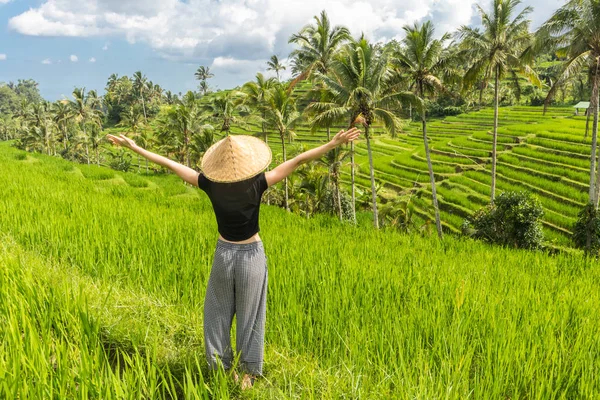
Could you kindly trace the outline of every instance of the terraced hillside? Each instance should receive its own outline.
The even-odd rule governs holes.
[[[529,190],[538,195],[545,209],[543,221],[547,240],[557,245],[568,245],[572,227],[578,212],[587,201],[590,137],[584,138],[586,117],[573,115],[573,108],[552,108],[544,115],[541,107],[505,107],[500,110],[497,190]],[[489,202],[491,177],[491,164],[493,109],[485,109],[478,111],[434,121],[427,124],[444,228],[450,232],[458,232],[465,217]],[[428,176],[420,124],[408,122],[400,135],[393,139],[376,126],[373,147],[377,182],[383,186],[381,194],[387,197],[411,190],[416,194],[412,200],[420,219],[433,219]],[[313,147],[327,140],[324,130],[313,135],[306,124],[296,128],[297,137],[290,149],[302,146]],[[359,166],[357,185],[368,191],[370,187],[366,145],[364,141],[357,146],[357,162]],[[281,158],[281,145],[276,132],[271,132],[268,139],[276,158]],[[251,124],[244,129],[236,128],[233,133],[260,133],[259,124]],[[345,167],[343,181],[349,185],[349,167]]]

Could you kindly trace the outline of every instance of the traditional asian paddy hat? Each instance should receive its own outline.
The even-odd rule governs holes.
[[[270,147],[260,139],[252,136],[242,135],[230,135],[211,146],[206,152],[201,163],[201,168],[204,175],[211,181],[225,183],[237,182],[245,180],[255,176],[267,168],[271,162],[272,156]]]

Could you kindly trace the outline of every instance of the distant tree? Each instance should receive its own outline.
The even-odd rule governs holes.
[[[19,107],[20,99],[16,92],[6,85],[0,84],[0,115],[9,113],[13,114],[17,112]]]
[[[234,124],[243,124],[243,118],[249,114],[247,106],[243,103],[246,95],[242,92],[233,90],[220,93],[210,99],[210,101],[202,106],[202,110],[208,113],[209,117],[214,123],[215,125],[220,124],[220,132],[222,132],[226,135],[230,135],[231,126]]]
[[[136,94],[141,100],[144,117],[145,122],[147,123],[147,116],[144,97],[144,93],[147,89],[146,88],[147,79],[145,75],[143,75],[141,71],[134,72],[133,81],[133,89]]]
[[[268,67],[267,70],[270,71],[275,71],[277,76],[277,81],[280,81],[280,76],[279,72],[283,70],[286,70],[286,68],[280,61],[277,56],[278,55],[273,55],[267,63]]]
[[[268,93],[275,85],[276,81],[272,78],[268,79],[261,73],[257,73],[255,81],[250,81],[243,85],[242,92],[246,94],[245,103],[255,109],[260,113],[261,119],[260,121],[262,134],[265,142],[268,143],[268,135],[266,129],[266,110],[268,105],[267,102]]]
[[[38,103],[44,100],[43,99],[39,91],[38,84],[35,80],[31,79],[24,79],[26,80],[19,79],[16,85],[11,83],[13,89],[17,95],[23,97],[30,103]]]
[[[204,95],[205,95],[210,92],[210,89],[208,85],[207,80],[215,76],[211,73],[209,67],[201,66],[200,65],[195,73],[195,76],[199,83],[200,92]]]

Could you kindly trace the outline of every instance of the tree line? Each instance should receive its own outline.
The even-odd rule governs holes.
[[[600,182],[600,163],[596,163],[600,48],[600,0],[571,0],[561,7],[535,32],[530,31],[530,6],[519,11],[520,0],[492,0],[490,12],[479,6],[480,25],[476,27],[462,26],[455,32],[437,36],[432,21],[404,26],[405,39],[385,43],[374,43],[363,36],[353,37],[345,26],[333,26],[325,11],[288,39],[295,46],[288,58],[292,79],[282,82],[279,73],[287,68],[276,55],[268,61],[268,69],[277,73],[274,79],[257,72],[256,79],[236,89],[212,93],[208,80],[214,76],[208,67],[200,66],[195,74],[199,82],[199,91],[175,94],[160,87],[138,71],[131,77],[110,75],[103,96],[81,88],[74,89],[72,98],[50,103],[31,93],[31,80],[0,86],[0,113],[0,139],[15,139],[20,147],[87,163],[108,164],[121,169],[132,166],[121,151],[101,147],[106,127],[122,127],[143,146],[156,150],[192,167],[198,167],[201,157],[208,147],[236,127],[259,126],[264,141],[279,140],[282,148],[281,160],[287,160],[288,145],[296,138],[295,128],[301,123],[331,135],[331,130],[359,126],[364,132],[369,163],[370,193],[361,192],[355,183],[354,143],[349,149],[335,150],[318,163],[306,167],[267,196],[267,201],[304,213],[326,210],[356,222],[356,205],[370,204],[375,228],[382,222],[406,219],[406,202],[400,201],[395,208],[388,204],[381,208],[373,163],[372,140],[375,133],[386,132],[395,138],[407,119],[421,123],[424,149],[428,166],[437,233],[443,237],[427,131],[427,117],[457,114],[472,108],[492,105],[494,109],[490,204],[494,203],[496,192],[497,135],[500,106],[519,103],[548,106],[558,101],[591,100],[592,142],[589,197],[591,207],[598,209]],[[347,164],[350,170],[350,194],[341,189],[341,171]],[[310,90],[299,92],[300,82],[310,82]],[[382,208],[385,218],[377,214]]]

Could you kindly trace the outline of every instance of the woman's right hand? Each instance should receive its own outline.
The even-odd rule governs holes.
[[[133,150],[133,149],[137,147],[136,143],[132,140],[133,139],[128,138],[122,134],[119,135],[119,137],[113,136],[115,135],[108,134],[107,137],[108,140],[115,145],[120,146],[122,146]]]

